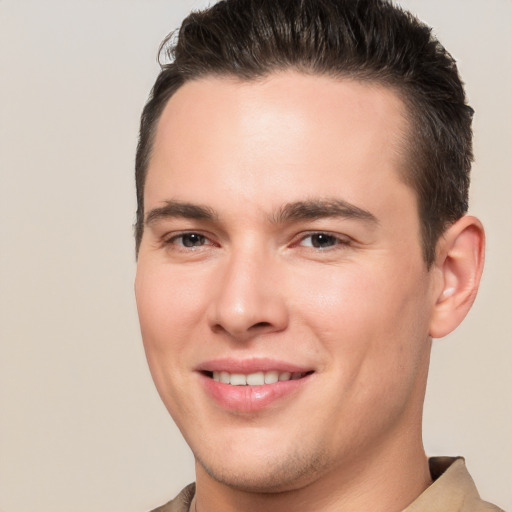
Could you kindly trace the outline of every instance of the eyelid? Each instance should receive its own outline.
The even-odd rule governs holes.
[[[310,230],[312,231],[303,232],[298,235],[295,240],[292,244],[294,246],[311,247],[316,250],[323,250],[334,249],[340,246],[344,246],[349,245],[352,241],[351,237],[343,234],[322,230]],[[334,238],[337,241],[334,245],[323,248],[316,248],[311,245],[305,246],[301,245],[302,242],[308,238],[316,235],[323,235]]]
[[[338,247],[350,245],[354,240],[348,235],[325,230],[308,230],[297,234],[293,239],[290,245],[293,247],[301,246],[311,248],[315,250],[325,250],[334,249]],[[199,229],[185,229],[166,233],[161,237],[162,245],[167,246],[173,245],[181,249],[186,250],[196,249],[203,247],[219,246],[220,244],[215,241],[215,237],[210,233]],[[305,240],[316,235],[324,235],[335,240],[333,245],[325,247],[314,247],[312,244],[308,245],[302,245]],[[188,247],[183,244],[176,243],[177,240],[188,235],[197,235],[205,239],[205,243],[201,245]]]
[[[217,246],[218,244],[213,241],[211,235],[200,230],[188,229],[190,230],[173,231],[175,232],[168,233],[162,236],[162,245],[167,246],[173,245],[181,248],[185,250],[188,250],[205,246]],[[204,238],[206,241],[205,245],[197,246],[187,247],[183,244],[176,244],[175,241],[188,235],[197,235]]]

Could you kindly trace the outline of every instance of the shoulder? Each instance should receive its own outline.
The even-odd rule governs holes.
[[[189,512],[190,504],[194,496],[195,492],[195,484],[193,483],[183,489],[174,499],[163,505],[151,511],[152,512]]]

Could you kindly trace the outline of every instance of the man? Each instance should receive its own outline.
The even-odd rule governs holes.
[[[482,270],[484,235],[480,221],[466,214],[471,159],[471,108],[466,105],[464,91],[453,59],[418,20],[383,0],[228,0],[185,19],[176,42],[169,38],[164,44],[173,62],[164,65],[143,113],[136,165],[138,208],[136,230],[138,268],[135,288],[143,338],[150,368],[160,395],[195,455],[196,483],[158,511],[339,511],[500,510],[480,499],[462,459],[426,459],[421,438],[422,409],[432,338],[446,336],[461,322],[473,303]]]

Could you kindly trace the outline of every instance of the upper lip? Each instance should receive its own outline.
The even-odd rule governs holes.
[[[254,358],[246,359],[221,358],[203,362],[195,369],[200,372],[205,372],[224,371],[230,373],[253,374],[251,373],[273,371],[294,373],[299,372],[303,373],[313,371],[313,368],[299,365],[284,361],[268,358]]]

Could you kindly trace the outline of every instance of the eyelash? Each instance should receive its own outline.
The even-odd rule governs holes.
[[[297,241],[291,244],[292,247],[306,247],[321,251],[333,250],[340,246],[345,246],[350,245],[350,240],[346,237],[323,231],[315,231],[301,234]],[[208,236],[196,231],[177,233],[165,240],[163,244],[167,246],[172,245],[177,246],[181,250],[192,250],[206,246],[215,246],[216,244],[210,240]],[[316,243],[321,243],[320,237],[325,237],[324,243],[330,243],[326,246],[315,246],[314,237],[318,237]],[[189,239],[190,245],[185,242],[186,237],[198,237],[195,242]],[[312,239],[308,245],[303,243],[308,239]],[[196,241],[198,245],[193,245]]]
[[[307,245],[301,245],[303,246],[308,247],[322,251],[331,250],[335,249],[339,246],[345,246],[350,245],[350,241],[347,237],[343,237],[339,235],[328,232],[320,231],[316,231],[305,234],[303,234],[295,245],[300,245],[307,239],[312,239],[315,237],[325,237],[327,241],[334,242],[326,247],[315,247],[313,240]]]
[[[202,247],[205,245],[215,245],[207,236],[199,232],[193,231],[188,232],[184,232],[176,234],[164,240],[164,245],[172,245],[179,246],[183,250],[188,250],[197,248]],[[193,237],[194,235],[204,242],[210,242],[209,244],[203,243],[199,245],[186,245],[184,241],[186,237]],[[176,243],[181,239],[181,243]]]

